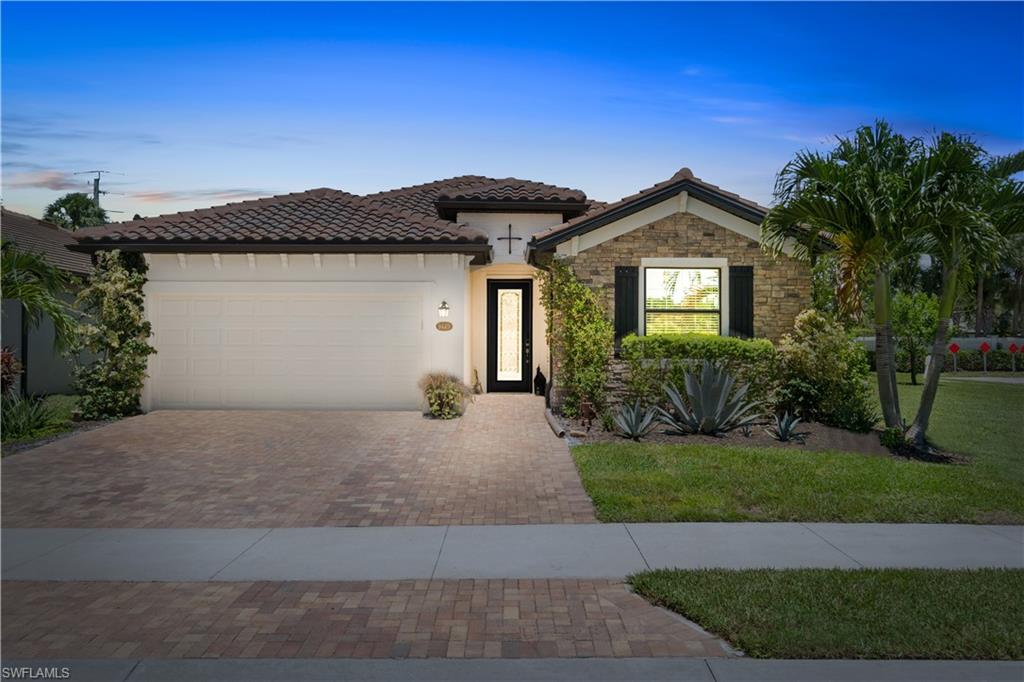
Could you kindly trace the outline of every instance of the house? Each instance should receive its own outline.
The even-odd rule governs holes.
[[[37,327],[31,327],[23,317],[21,304],[15,300],[4,299],[2,303],[2,344],[12,350],[23,366],[19,389],[26,394],[42,394],[65,393],[71,389],[72,364],[54,348],[54,328],[51,320],[45,317]],[[70,232],[50,223],[0,207],[0,239],[13,243],[21,250],[40,254],[52,265],[75,277],[84,278],[91,272],[92,264],[88,254],[71,251],[67,247],[75,242]],[[72,291],[64,297],[69,303],[75,298]]]
[[[779,338],[811,299],[808,267],[784,255],[774,260],[759,250],[759,224],[766,209],[698,179],[685,168],[668,180],[610,205],[594,201],[578,190],[518,179],[464,176],[361,196],[326,188],[82,230],[76,233],[78,251],[118,248],[145,252],[149,267],[146,304],[158,353],[152,357],[143,408],[264,407],[406,409],[421,403],[415,382],[426,371],[448,371],[490,391],[529,391],[536,368],[549,369],[544,310],[538,298],[538,266],[555,257],[570,259],[578,276],[602,295],[619,334],[685,331]]]

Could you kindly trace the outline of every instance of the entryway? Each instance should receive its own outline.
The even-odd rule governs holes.
[[[487,392],[530,392],[532,381],[531,369],[532,363],[532,336],[533,280],[489,280],[487,295],[488,322],[487,331]]]

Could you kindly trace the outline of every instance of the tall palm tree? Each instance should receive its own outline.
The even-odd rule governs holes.
[[[915,171],[922,146],[919,140],[898,135],[884,120],[858,129],[851,138],[838,138],[836,148],[826,154],[806,150],[797,154],[778,174],[774,195],[776,203],[762,223],[762,242],[776,253],[789,244],[797,257],[810,258],[823,239],[835,249],[839,274],[838,300],[841,309],[848,314],[859,312],[858,278],[866,271],[873,276],[873,307],[876,338],[876,374],[883,415],[887,426],[902,426],[895,375],[894,348],[891,320],[891,275],[894,265],[914,249],[915,216],[914,205],[918,198],[921,178]]]
[[[934,140],[919,164],[924,181],[921,196],[921,214],[925,221],[921,231],[921,247],[941,264],[941,280],[938,320],[918,411],[906,435],[908,442],[921,450],[927,447],[926,434],[946,356],[946,344],[950,321],[963,273],[972,270],[978,273],[998,260],[1000,251],[1008,247],[1012,239],[1024,232],[1024,183],[1013,180],[1011,176],[1024,170],[1024,152],[1004,157],[991,158],[970,138],[944,133]]]
[[[14,243],[0,243],[0,287],[4,299],[15,299],[21,303],[26,323],[31,326],[37,326],[45,314],[52,320],[55,332],[55,343],[58,348],[68,348],[75,334],[76,324],[69,305],[61,297],[71,283],[71,277],[62,271],[48,263],[42,255],[21,250]]]

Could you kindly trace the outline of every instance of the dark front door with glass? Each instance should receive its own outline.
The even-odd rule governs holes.
[[[488,280],[487,385],[487,391],[531,392],[532,383],[531,367],[532,363],[531,343],[532,335],[532,280]]]

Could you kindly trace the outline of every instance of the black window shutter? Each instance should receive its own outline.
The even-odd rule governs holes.
[[[638,266],[615,266],[614,302],[614,323],[616,348],[620,339],[629,334],[637,332],[639,315],[638,306]]]
[[[743,338],[750,338],[754,336],[753,276],[753,266],[729,266],[729,322],[730,336],[735,336]]]

